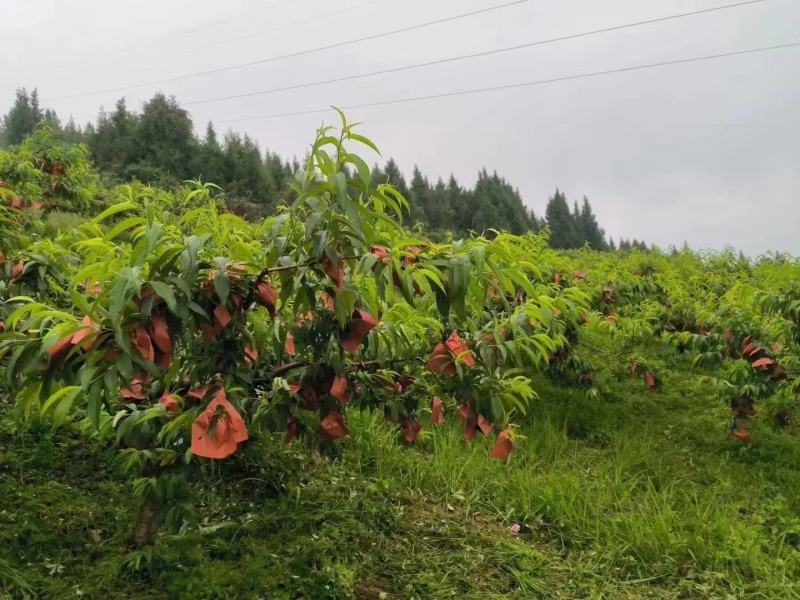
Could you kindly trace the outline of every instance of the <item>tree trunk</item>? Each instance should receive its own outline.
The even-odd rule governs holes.
[[[135,528],[131,542],[134,548],[140,548],[150,543],[151,538],[155,530],[156,520],[159,508],[157,503],[153,500],[149,500],[145,503]]]

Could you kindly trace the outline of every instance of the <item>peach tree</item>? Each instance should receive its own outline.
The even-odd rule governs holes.
[[[214,186],[197,184],[188,194],[176,195],[137,185],[119,187],[117,201],[76,230],[61,252],[60,275],[66,282],[53,294],[22,287],[7,299],[6,331],[0,339],[0,357],[7,362],[5,384],[25,416],[50,419],[54,425],[76,420],[119,447],[143,509],[132,541],[145,545],[159,524],[180,524],[191,517],[181,491],[187,472],[203,472],[209,461],[236,460],[238,450],[253,439],[276,434],[334,452],[336,441],[348,435],[347,410],[379,410],[405,443],[413,444],[425,422],[436,426],[451,418],[461,423],[467,440],[478,432],[494,438],[492,458],[508,460],[516,439],[511,422],[536,395],[529,376],[568,344],[565,333],[588,307],[588,296],[576,288],[555,286],[532,259],[545,242],[540,238],[498,234],[449,243],[435,243],[412,236],[399,224],[409,204],[390,184],[373,184],[370,168],[350,147],[377,148],[342,117],[341,129],[321,128],[293,183],[296,201],[260,223],[250,224],[220,209],[213,199]]]

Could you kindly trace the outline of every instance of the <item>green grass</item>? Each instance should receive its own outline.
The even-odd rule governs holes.
[[[800,598],[800,444],[792,434],[759,428],[752,448],[735,443],[726,436],[726,412],[700,374],[671,355],[672,368],[661,370],[664,386],[655,394],[622,374],[620,365],[597,368],[601,399],[587,400],[582,391],[538,380],[540,397],[521,427],[525,437],[506,466],[488,458],[490,440],[462,441],[454,415],[438,432],[428,427],[415,449],[398,444],[395,434],[378,415],[350,414],[351,432],[335,461],[324,460],[296,444],[284,446],[277,437],[249,445],[243,462],[215,466],[208,477],[191,483],[191,494],[203,518],[201,530],[161,535],[148,556],[128,555],[126,543],[135,513],[129,485],[119,475],[114,453],[85,442],[76,431],[23,430],[5,418],[0,435],[0,589],[17,598],[34,589],[43,597],[149,598]],[[137,572],[128,566],[139,557],[144,568]],[[518,537],[510,532],[514,522],[523,525]]]
[[[54,210],[47,213],[44,219],[44,236],[53,238],[59,234],[67,232],[78,227],[82,224],[87,221],[86,217],[79,214]]]

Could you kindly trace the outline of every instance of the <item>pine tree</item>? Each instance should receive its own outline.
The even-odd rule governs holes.
[[[404,213],[403,223],[408,224],[413,223],[416,219],[414,207],[412,203],[411,193],[407,185],[402,173],[394,159],[390,158],[384,167],[383,172],[384,180],[379,183],[387,183],[393,185],[408,202],[411,207],[411,214]]]
[[[407,200],[410,195],[409,189],[403,176],[399,168],[394,159],[390,158],[387,162],[383,170],[385,177],[384,183],[392,184]]]
[[[415,165],[411,181],[409,202],[411,209],[411,222],[416,223],[431,224],[430,216],[428,214],[428,208],[431,202],[431,187],[429,182],[422,174],[418,167]]]
[[[576,220],[570,210],[563,193],[556,189],[555,194],[549,199],[546,210],[546,220],[550,230],[550,244],[553,248],[560,249],[567,249],[579,247],[579,235],[577,228]]]
[[[38,89],[34,88],[31,94],[31,98],[30,100],[32,115],[34,122],[34,127],[43,118],[43,114],[41,110],[39,102]]]
[[[448,199],[448,203],[452,211],[452,224],[447,227],[462,236],[466,236],[472,228],[472,215],[475,211],[475,199],[474,194],[461,187],[452,173],[448,181],[446,192]]]
[[[528,219],[530,232],[539,233],[543,230],[546,225],[544,219],[539,219],[536,214],[533,208],[528,209]]]
[[[30,94],[22,87],[16,93],[16,102],[0,125],[0,142],[16,144],[34,131],[38,121],[46,120],[61,139],[70,143],[87,142],[95,165],[108,176],[120,182],[135,179],[168,187],[180,185],[183,180],[198,178],[222,186],[230,205],[245,216],[262,217],[274,210],[278,204],[293,202],[290,180],[300,166],[296,157],[289,161],[268,150],[262,155],[258,144],[246,135],[228,133],[221,145],[212,123],[208,123],[204,138],[195,137],[191,119],[174,98],[158,93],[145,103],[140,114],[128,110],[124,98],[120,98],[111,114],[101,111],[96,124],[89,122],[81,129],[71,117],[63,128],[55,110],[40,108],[37,89]],[[412,213],[404,219],[406,225],[419,224],[438,235],[449,230],[458,236],[501,230],[522,234],[529,231],[539,232],[549,225],[552,246],[559,248],[578,248],[587,243],[598,250],[614,247],[613,241],[607,242],[587,199],[569,206],[563,193],[558,190],[549,200],[544,218],[538,218],[534,210],[526,207],[518,190],[495,172],[480,171],[474,189],[465,189],[452,174],[446,184],[439,178],[434,186],[416,165],[409,187],[396,162],[390,158],[383,168],[376,166],[372,174],[373,184],[390,183],[408,200]],[[647,248],[643,242],[620,240],[620,248]]]
[[[225,137],[224,150],[225,168],[227,183],[225,190],[229,195],[252,202],[258,199],[268,202],[269,196],[269,185],[260,150],[253,140],[246,135],[243,136],[230,132]]]
[[[227,186],[228,180],[225,166],[225,157],[212,122],[208,122],[205,137],[201,144],[194,176],[202,178],[203,181],[214,183],[224,188]]]
[[[429,203],[426,209],[428,214],[429,224],[432,229],[441,231],[453,228],[453,210],[450,201],[450,194],[447,187],[441,178],[437,182],[436,186],[430,191]]]
[[[16,90],[15,103],[3,119],[0,139],[4,145],[18,145],[29,135],[34,131],[40,117],[38,105],[38,93],[35,89],[31,98],[24,87]]]
[[[578,224],[583,243],[588,243],[593,250],[604,250],[608,248],[605,239],[605,233],[599,226],[596,217],[592,211],[588,199],[584,196],[582,205],[578,219]]]
[[[509,184],[495,172],[491,176],[484,170],[480,172],[473,194],[475,206],[472,215],[472,229],[478,232],[484,232],[490,229],[504,230],[517,234],[524,233],[530,229],[530,222],[528,212],[517,190]]]
[[[129,174],[143,181],[156,181],[160,183],[174,183],[191,178],[195,175],[192,171],[193,159],[197,151],[197,141],[193,133],[193,125],[187,111],[180,107],[174,97],[169,98],[158,92],[144,106],[135,131],[133,149],[132,164],[127,169]]]
[[[74,119],[70,116],[62,131],[62,135],[65,141],[71,143],[85,143],[90,139],[84,131],[75,123]]]
[[[291,191],[289,185],[293,172],[291,165],[287,162],[283,162],[280,156],[276,153],[266,152],[264,161],[268,191],[268,204],[275,206],[281,202],[291,202]]]
[[[91,137],[89,145],[92,159],[100,170],[112,173],[119,180],[126,180],[126,170],[133,159],[134,138],[138,124],[138,117],[127,110],[125,101],[122,97],[116,104],[114,112],[109,115],[102,110],[99,116],[96,131]]]

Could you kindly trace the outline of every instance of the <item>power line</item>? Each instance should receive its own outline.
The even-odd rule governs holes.
[[[378,70],[370,72],[314,81],[250,92],[197,100],[182,101],[181,105],[192,105],[226,101],[242,98],[265,95],[340,82],[349,81],[432,66],[445,64],[483,57],[595,35],[610,32],[710,13],[743,6],[762,3],[767,0],[748,0],[735,3],[640,21],[547,39],[539,40],[511,46],[479,52]]]
[[[212,28],[262,12],[294,2],[296,0],[284,0],[265,6],[264,6],[219,20],[201,25],[165,36],[114,51],[116,53],[122,53],[157,44],[165,41],[169,41],[182,36]]]
[[[353,10],[376,2],[379,0],[366,0],[366,1],[353,5],[322,13],[318,13],[306,18],[293,21],[275,27],[271,27],[257,32],[216,41],[211,43],[185,50],[187,52],[195,52],[224,45],[231,43],[264,35],[266,33],[283,30],[293,26],[311,22]]]
[[[485,87],[397,99],[341,106],[337,107],[346,110],[400,104],[443,98],[543,85],[560,82],[590,78],[667,66],[691,63],[776,50],[800,46],[800,41],[790,43],[703,56],[624,67],[606,70],[532,81]],[[322,113],[328,112],[331,107],[316,109],[220,120],[215,121],[219,123],[229,123],[256,120],[264,120]]]
[[[138,49],[154,45],[196,32],[211,28],[261,12],[275,8],[296,1],[294,0],[284,0],[270,5],[260,7],[252,10],[191,28],[173,33],[162,37],[153,39],[134,45],[122,48],[112,49],[104,54],[104,58],[106,59]],[[53,68],[59,70],[76,66],[71,63],[63,63]],[[111,64],[107,61],[99,64]]]
[[[101,90],[46,98],[41,101],[50,101],[83,97],[121,91],[204,76],[268,63],[350,45],[429,27],[498,10],[527,2],[529,0],[513,0],[509,2],[410,26],[318,47],[239,64],[167,78]]]
[[[179,52],[181,54],[193,53],[211,48],[222,46],[230,43],[264,35],[266,33],[288,29],[294,26],[311,22],[346,12],[372,4],[382,0],[366,0],[366,1],[353,5],[322,13],[318,13],[306,18],[296,20],[250,34],[224,39],[200,46],[184,49]],[[250,12],[249,14],[278,6],[285,3],[279,3]],[[244,15],[238,15],[227,20],[233,20]],[[212,27],[222,22],[207,25],[207,27]],[[177,35],[183,35],[192,31],[185,31]],[[61,68],[67,68],[71,65],[64,64]],[[206,28],[205,26],[197,29]],[[134,49],[129,47],[127,50]],[[156,43],[155,39],[152,43]]]

